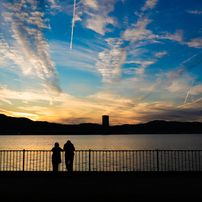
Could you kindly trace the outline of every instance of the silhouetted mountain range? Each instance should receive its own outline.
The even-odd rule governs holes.
[[[75,125],[69,125],[53,123],[38,121],[33,121],[29,119],[25,118],[20,118],[10,117],[0,114],[0,135],[7,135],[11,134],[12,135],[16,134],[29,135],[36,135],[49,134],[47,135],[56,134],[102,134],[102,125],[97,124],[87,123]],[[142,124],[130,125],[129,124],[113,126],[109,126],[108,130],[108,134],[195,134],[202,134],[202,122],[182,122],[170,121],[156,120],[146,123]]]

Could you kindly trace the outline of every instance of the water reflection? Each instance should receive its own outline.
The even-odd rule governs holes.
[[[62,146],[69,138],[74,144],[77,151],[82,149],[86,150],[91,149],[98,150],[96,149],[123,150],[147,150],[152,149],[150,150],[159,149],[202,149],[202,135],[198,134],[166,135],[162,135],[56,135],[28,135],[22,136],[16,135],[4,136],[0,136],[0,150],[20,150],[24,149],[29,150],[50,150],[55,142],[57,142]]]

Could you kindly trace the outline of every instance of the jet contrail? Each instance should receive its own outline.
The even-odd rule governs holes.
[[[198,102],[202,100],[202,97],[190,103],[186,103],[175,108],[185,108],[185,107],[193,104]]]
[[[201,59],[201,55],[202,51],[198,54],[196,54],[184,62],[182,63],[186,63],[186,62],[191,60],[193,58],[199,55],[199,58],[195,64],[194,62],[194,66],[196,66],[202,62]],[[190,93],[192,87],[191,87],[189,91],[188,91],[184,101],[184,105],[185,104]],[[196,78],[196,76],[198,72],[197,70],[197,72],[194,79],[193,80],[191,84],[191,86],[192,86],[194,82]]]
[[[190,93],[191,89],[191,87],[189,91],[188,91],[184,101],[184,105],[185,104]],[[195,77],[192,82],[191,85],[192,86],[195,80],[196,76]]]
[[[76,0],[74,0],[74,7],[73,12],[72,25],[71,38],[70,46],[70,50],[72,50],[72,44],[73,36],[73,32],[75,20],[75,10]]]

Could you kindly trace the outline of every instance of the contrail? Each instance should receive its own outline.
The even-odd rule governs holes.
[[[161,81],[157,83],[153,86],[153,88],[148,94],[141,98],[139,102],[143,101],[143,100],[151,95],[155,90],[156,89],[160,88],[165,85],[167,85],[174,80],[178,79],[179,77],[183,75],[183,73],[194,68],[196,66],[202,63],[202,51],[198,53],[189,58],[180,64],[180,69],[176,71],[174,71],[170,78],[168,78],[161,82]],[[185,104],[188,97],[191,91],[191,87],[187,94],[185,99],[184,104]],[[192,86],[196,78],[196,75],[192,82]]]
[[[184,62],[182,63],[186,63],[186,62],[191,60],[193,58],[199,55],[200,60],[198,59],[196,63],[193,65],[196,66],[202,62],[201,60],[201,56],[202,50],[200,53],[196,54]],[[191,87],[189,91],[188,91],[184,101],[184,105],[185,104],[190,93],[192,87]],[[194,82],[196,78],[196,76],[198,72],[197,70],[197,72],[194,79],[193,80],[191,84],[191,86],[192,86]]]
[[[189,91],[188,91],[184,101],[184,105],[185,104],[190,93],[191,89],[191,87]]]
[[[202,51],[198,53],[186,60],[182,63],[181,62],[181,66],[183,66],[187,68],[187,70],[189,70],[198,65],[202,63]]]
[[[70,50],[72,50],[72,46],[73,36],[73,32],[75,20],[75,10],[76,0],[74,0],[74,7],[73,12],[72,25],[71,38],[70,46]]]
[[[202,97],[196,100],[191,103],[187,103],[179,106],[175,108],[185,108],[185,107],[193,104],[198,102],[202,100]]]
[[[190,87],[190,89],[187,93],[186,97],[185,98],[184,104],[185,104],[190,93],[191,89]],[[195,77],[192,82],[191,85],[192,86],[195,80],[196,76]]]

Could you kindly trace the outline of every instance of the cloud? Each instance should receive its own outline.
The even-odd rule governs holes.
[[[54,61],[58,64],[57,65],[61,66],[65,68],[77,70],[82,71],[90,72],[96,74],[97,74],[97,70],[96,69],[95,64],[97,60],[97,51],[92,51],[91,47],[92,48],[94,44],[93,41],[89,42],[88,45],[91,48],[87,48],[77,44],[74,45],[74,49],[70,50],[66,48],[69,46],[69,43],[53,40],[49,43],[50,48],[50,52],[53,57]],[[60,52],[57,51],[60,50]]]
[[[87,96],[94,101],[99,105],[101,106],[105,106],[103,109],[105,110],[101,113],[103,114],[107,114],[111,116],[110,117],[114,115],[115,114],[119,114],[119,116],[123,115],[124,114],[124,110],[126,111],[130,110],[129,111],[135,106],[132,100],[128,98],[125,98],[115,94],[103,92],[99,92],[93,95]]]
[[[99,34],[104,36],[106,32],[112,32],[112,29],[107,28],[106,26],[109,24],[115,26],[116,23],[115,22],[114,17],[109,17],[109,13],[113,11],[114,10],[114,6],[117,1],[117,0],[108,1],[108,0],[99,1],[99,3],[95,0],[82,0],[83,7],[81,6],[83,9],[83,14],[85,14],[86,18],[85,17],[84,23],[85,27],[94,31]]]
[[[186,103],[189,95],[198,95],[202,94],[202,86],[200,83],[199,85],[192,86],[190,87],[189,91],[188,91],[184,101],[184,105]],[[192,82],[192,85],[193,85],[193,84],[195,80],[195,78]]]
[[[4,114],[18,116],[20,112],[23,117],[24,112],[25,117],[35,117],[34,120],[44,120],[54,122],[60,122],[66,119],[66,123],[73,123],[72,120],[75,119],[79,119],[82,121],[84,117],[88,119],[92,122],[96,121],[97,122],[101,121],[101,114],[110,108],[101,104],[101,105],[91,101],[83,100],[78,99],[66,93],[62,93],[58,94],[53,92],[48,92],[44,90],[32,90],[30,93],[30,90],[21,92],[19,91],[14,91],[7,88],[9,87],[0,84],[0,100],[7,103],[11,105],[18,101],[18,105],[13,105],[12,110],[4,110]],[[25,115],[25,113],[31,115],[29,116]],[[19,101],[22,101],[21,105]],[[49,104],[48,106],[47,101]]]
[[[112,24],[113,26],[114,22],[113,18],[105,16],[94,14],[90,14],[90,13],[88,14],[92,17],[88,19],[87,18],[87,22],[86,26],[87,28],[92,30],[102,35],[105,35],[106,30],[107,31],[111,31],[108,29],[106,29],[106,25],[111,24]]]
[[[166,34],[159,37],[162,39],[168,39],[173,41],[182,42],[183,42],[183,35],[184,31],[182,30],[178,30],[173,34],[171,34],[167,32],[164,33]]]
[[[185,45],[186,43],[189,47],[202,48],[202,37],[198,38],[191,39],[191,41],[189,42],[185,42]]]
[[[145,17],[140,16],[139,20],[129,28],[122,33],[120,38],[113,38],[115,39],[110,38],[106,39],[106,40],[111,47],[111,49],[106,49],[98,54],[98,60],[96,64],[97,71],[101,74],[103,78],[103,82],[113,83],[117,83],[121,80],[123,71],[122,70],[122,66],[125,62],[131,45],[136,43],[136,42],[140,44],[143,40],[148,42],[153,40],[153,39],[159,37],[152,33],[152,31],[146,29],[146,26],[153,21]],[[109,12],[113,11],[114,7],[113,3],[117,2],[115,1],[112,3],[107,2],[107,4],[100,2],[100,4],[96,1],[81,1],[87,7],[83,12],[88,15],[85,26],[89,29],[93,30],[101,35],[105,35],[106,31],[111,31],[106,28],[107,24],[115,25],[114,19],[108,16]],[[135,71],[142,77],[145,69],[149,64],[145,63],[141,65],[143,66]],[[147,1],[145,5],[146,5],[148,9],[152,9],[158,1]],[[125,46],[124,43],[128,41],[131,42],[129,46]],[[93,13],[87,8],[91,8],[98,13]],[[99,12],[98,8],[99,6]]]
[[[82,0],[82,2],[84,5],[89,7],[95,10],[98,10],[99,9],[98,2],[95,0]]]
[[[162,58],[163,56],[168,54],[168,52],[164,50],[165,51],[155,53],[155,56],[159,58]]]
[[[15,4],[11,3],[3,3],[2,5],[9,9],[10,10],[17,11],[21,11],[22,5],[22,3],[13,3]]]
[[[141,10],[144,11],[149,9],[153,9],[156,5],[158,1],[159,0],[148,0],[144,3],[146,4],[143,6]]]
[[[58,0],[46,0],[51,3],[51,9],[60,9],[60,7],[57,3],[56,1]]]
[[[189,47],[200,48],[202,47],[202,39],[201,37],[192,39],[191,38],[189,42],[184,41],[183,38],[184,31],[182,30],[178,30],[173,34],[171,34],[167,32],[164,33],[166,34],[157,37],[157,38],[162,39],[168,39],[174,41],[176,41],[183,45],[184,44],[188,45]]]
[[[134,107],[134,105],[131,99],[124,98],[119,96],[120,95],[116,95],[109,93],[103,92],[99,92],[93,95],[87,96],[90,98],[101,102],[105,105],[109,106],[118,107],[116,106],[123,107]]]
[[[155,35],[153,35],[152,31],[146,29],[146,27],[150,22],[151,24],[151,20],[147,19],[149,18],[143,18],[145,19],[140,18],[137,22],[136,24],[132,24],[132,28],[128,28],[130,29],[125,30],[122,36],[122,38],[126,41],[130,41],[131,44],[144,39],[151,39],[155,38]]]
[[[48,28],[43,19],[44,13],[40,11],[40,7],[38,11],[28,8],[22,11],[14,10],[16,12],[3,12],[2,15],[4,16],[5,22],[10,23],[10,27],[12,31],[12,36],[14,40],[11,40],[9,47],[1,49],[1,53],[7,58],[13,60],[13,63],[21,68],[23,74],[28,75],[36,75],[44,81],[43,85],[45,85],[52,90],[58,92],[62,92],[59,83],[58,74],[54,64],[50,57],[48,50],[49,46],[45,39],[43,35],[42,29]],[[5,7],[13,11],[13,5],[15,8],[15,4],[11,5],[9,4],[4,4]],[[21,7],[25,4],[22,0]],[[32,25],[36,26],[33,29]]]
[[[202,93],[202,84],[198,84],[198,85],[193,86],[190,91],[190,94],[193,95],[198,95]]]
[[[181,63],[180,65],[186,69],[189,70],[202,63],[202,51],[201,51],[196,54],[192,56],[186,60]]]
[[[171,92],[173,93],[174,92],[185,92],[183,93],[187,92],[187,91],[189,88],[189,83],[191,79],[186,77],[185,78],[177,79],[178,80],[174,80],[170,83],[172,84],[165,88],[167,89]]]
[[[125,50],[121,48],[113,48],[110,50],[106,50],[99,53],[98,56],[99,59],[97,63],[96,64],[97,71],[100,72],[103,78],[103,82],[107,82],[111,83],[112,82],[116,83],[120,81],[122,73],[121,66],[121,65],[125,63],[126,58],[127,54]]]
[[[113,38],[115,39],[110,38],[106,39],[111,48],[101,52],[98,54],[99,60],[96,64],[96,66],[98,70],[101,74],[103,78],[103,82],[107,82],[112,83],[114,82],[117,83],[121,80],[122,76],[122,65],[125,63],[131,47],[134,44],[138,46],[138,43],[141,47],[141,42],[144,40],[148,42],[156,37],[151,31],[146,29],[146,26],[152,21],[147,18],[144,18],[140,17],[136,24],[132,24],[131,28],[126,29],[122,34],[120,38]],[[138,64],[142,63],[141,64],[141,68],[136,68],[136,73],[140,75],[142,77],[145,69],[147,66],[154,63],[153,61],[147,61],[143,62],[139,62]],[[126,41],[130,41],[129,45],[125,45]],[[137,65],[137,60],[136,63]]]
[[[0,98],[1,100],[6,102],[12,105],[12,101],[10,100],[19,100],[27,102],[36,102],[41,100],[51,102],[52,98],[53,97],[57,95],[58,94],[53,94],[51,97],[50,94],[46,91],[38,91],[40,90],[34,91],[34,90],[31,92],[27,91],[23,92],[15,91],[8,89],[9,88],[5,85],[0,85]],[[71,97],[70,95],[69,98]]]
[[[165,105],[165,108],[159,109],[157,108],[155,113],[153,113],[148,110],[147,114],[142,115],[141,118],[142,121],[147,122],[151,120],[160,120],[175,121],[179,121],[183,122],[184,121],[201,121],[201,112],[200,108],[198,109],[182,109],[171,107],[170,108]]]
[[[155,61],[128,61],[124,63],[129,64],[134,64],[132,63],[142,65],[138,68],[134,68],[136,69],[136,75],[137,73],[140,77],[141,78],[142,78],[145,71],[145,67],[146,68],[150,65],[155,63]]]
[[[185,83],[183,83],[178,79],[185,75],[185,73],[198,65],[202,63],[202,58],[201,56],[202,52],[198,52],[200,53],[194,55],[181,63],[179,67],[174,70],[164,73],[160,76],[159,74],[159,76],[155,83],[154,83],[152,88],[149,93],[148,93],[139,100],[143,101],[146,98],[153,94],[154,92],[159,91],[162,89],[166,89],[170,91],[171,92],[183,92],[185,93],[190,90],[190,86],[186,83],[188,80],[181,80]],[[188,78],[190,82],[192,79],[191,80]],[[192,91],[188,92],[191,93],[191,92]]]
[[[195,11],[188,10],[187,12],[191,14],[202,14],[202,11],[195,10]]]
[[[144,75],[145,70],[148,66],[157,62],[157,60],[155,59],[148,61],[144,61],[137,57],[137,52],[141,50],[140,47],[150,43],[161,43],[161,40],[165,40],[176,41],[182,45],[186,44],[190,47],[201,47],[201,39],[199,38],[190,40],[190,42],[184,42],[183,37],[184,31],[179,29],[172,33],[167,32],[163,32],[160,34],[155,34],[150,30],[146,27],[153,21],[143,13],[138,15],[139,19],[124,31],[120,33],[120,37],[112,39],[113,38],[104,39],[107,41],[111,48],[105,50],[99,53],[98,56],[99,60],[96,64],[97,69],[101,74],[103,78],[103,82],[118,84],[123,78],[123,74],[127,73],[131,75],[135,73],[139,75],[141,79]],[[155,91],[160,88],[167,88],[173,81],[177,79],[181,76],[187,71],[196,66],[194,63],[200,64],[200,59],[195,59],[195,63],[192,59],[192,64],[190,67],[188,63],[182,65],[171,73],[172,72],[168,73],[165,79],[159,79],[155,83],[154,87],[150,93],[144,97],[147,97]],[[151,1],[146,1],[144,7],[143,5],[142,11],[145,11],[149,9],[153,9],[156,5],[158,1],[156,0],[149,0]],[[121,67],[124,64],[132,64],[133,62],[141,67],[137,68],[138,67],[130,67],[130,71],[127,71]],[[168,54],[168,52],[164,50],[165,51],[156,52],[154,56],[157,58],[160,58]],[[136,50],[136,54],[131,54]],[[170,90],[174,89],[173,85]],[[134,56],[135,60],[131,60]],[[103,31],[99,33],[105,33]]]
[[[192,103],[192,105],[187,105],[180,108],[174,107],[173,102],[169,101],[142,102],[136,102],[129,98],[121,97],[120,95],[104,92],[99,92],[88,96],[88,100],[81,100],[69,95],[65,93],[57,94],[51,93],[51,94],[46,91],[39,91],[39,90],[30,92],[28,91],[21,92],[9,90],[7,86],[0,85],[0,100],[2,98],[12,103],[16,100],[23,101],[21,105],[16,107],[15,110],[4,110],[0,109],[4,114],[15,116],[28,117],[34,120],[44,120],[52,122],[56,122],[70,124],[78,124],[86,121],[101,124],[101,115],[106,113],[110,115],[111,119],[110,124],[123,124],[127,123],[131,124],[150,121],[156,119],[184,121],[188,121],[201,120],[201,114],[199,110],[201,110],[201,100],[199,99]],[[196,91],[201,91],[201,86],[198,86]],[[44,102],[49,102],[49,105],[44,105]]]
[[[181,63],[176,69],[165,74],[167,78],[166,79],[167,81],[165,82],[170,82],[175,80],[182,76],[185,73],[189,70],[190,70],[195,67],[202,63],[202,51],[198,53],[189,58]]]

